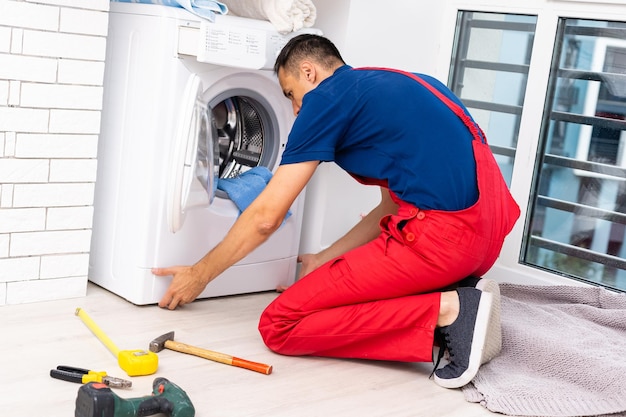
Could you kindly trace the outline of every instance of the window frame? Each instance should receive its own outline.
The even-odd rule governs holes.
[[[525,265],[520,261],[526,242],[526,224],[530,221],[534,175],[540,140],[542,136],[542,127],[552,67],[552,61],[559,22],[561,18],[571,18],[587,20],[605,20],[626,22],[626,9],[621,5],[604,2],[600,4],[591,0],[556,1],[552,0],[529,0],[520,6],[514,6],[498,0],[484,0],[479,3],[468,0],[452,0],[446,3],[442,25],[440,54],[437,60],[437,68],[436,77],[443,80],[449,80],[451,68],[450,62],[453,52],[455,38],[454,34],[459,11],[464,11],[537,15],[537,20],[533,50],[528,75],[527,84],[510,187],[512,195],[518,203],[522,212],[519,220],[505,241],[500,257],[487,275],[499,281],[528,284],[569,285],[592,285],[555,273],[541,270],[533,266]]]

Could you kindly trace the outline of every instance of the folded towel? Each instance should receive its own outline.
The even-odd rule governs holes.
[[[218,180],[217,188],[227,193],[228,197],[233,201],[240,211],[240,213],[244,211],[263,190],[273,175],[267,167],[258,166],[244,172],[235,178],[227,178]],[[285,221],[291,214],[288,210]]]
[[[274,25],[278,32],[285,33],[299,30],[306,27],[312,27],[316,19],[316,8],[311,0],[221,0],[227,6],[231,13],[238,16],[263,20],[268,20]]]
[[[174,7],[181,7],[198,16],[213,22],[215,19],[216,14],[224,14],[228,13],[228,7],[220,2],[212,0],[110,0],[114,2],[139,3],[148,4],[155,4]]]

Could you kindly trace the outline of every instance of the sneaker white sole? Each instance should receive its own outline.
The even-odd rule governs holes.
[[[497,282],[493,280],[485,278],[482,278],[475,287],[484,292],[492,295],[492,304],[484,350],[481,360],[481,364],[485,364],[500,354],[502,347],[501,316],[501,298],[499,286]]]
[[[475,322],[470,354],[469,359],[468,367],[458,378],[445,379],[439,378],[436,373],[433,378],[437,384],[445,388],[459,388],[469,383],[475,376],[480,368],[489,326],[489,318],[491,313],[493,301],[493,296],[487,292],[482,292],[480,299]]]

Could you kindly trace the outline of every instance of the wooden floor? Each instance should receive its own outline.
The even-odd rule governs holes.
[[[29,416],[68,417],[74,415],[76,394],[80,385],[50,378],[48,371],[60,364],[88,368],[131,380],[134,386],[128,390],[113,390],[121,398],[142,397],[150,394],[155,376],[165,377],[185,390],[193,403],[198,417],[261,417],[354,416],[469,417],[494,415],[479,405],[466,402],[461,391],[441,388],[428,378],[432,365],[280,356],[269,351],[264,345],[256,329],[259,314],[277,294],[265,293],[199,301],[175,311],[163,310],[155,306],[136,306],[90,283],[86,297],[68,300],[0,307],[1,344],[0,349],[0,412],[11,417]],[[254,361],[273,365],[273,374],[266,375],[167,350],[159,352],[159,369],[155,375],[129,378],[118,366],[115,358],[74,313],[77,307],[82,307],[120,349],[147,349],[151,340],[168,331],[175,331],[175,340]]]

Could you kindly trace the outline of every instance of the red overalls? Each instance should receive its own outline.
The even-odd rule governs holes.
[[[399,206],[398,214],[383,217],[380,222],[381,232],[378,238],[327,263],[298,281],[273,301],[260,316],[259,330],[267,346],[277,353],[288,355],[303,355],[417,362],[431,362],[434,332],[440,308],[440,292],[435,292],[468,276],[480,276],[489,270],[499,255],[505,236],[509,233],[520,214],[519,208],[511,196],[482,132],[460,107],[413,73],[391,70],[404,74],[419,82],[434,94],[462,119],[474,137],[473,148],[476,165],[479,199],[472,207],[458,211],[422,210],[399,199],[391,192],[392,197]]]

